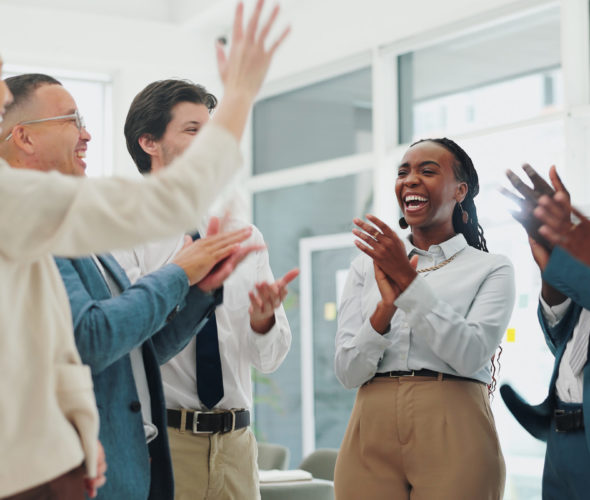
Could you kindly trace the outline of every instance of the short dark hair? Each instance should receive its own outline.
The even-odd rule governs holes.
[[[7,108],[7,113],[12,109],[28,99],[33,93],[38,88],[44,85],[63,85],[58,80],[48,75],[37,73],[30,73],[9,77],[4,80],[13,96],[13,101]]]
[[[171,79],[152,82],[140,92],[134,99],[131,105],[125,122],[124,131],[128,150],[138,169],[142,173],[148,173],[151,169],[151,158],[142,148],[139,143],[140,137],[147,134],[154,140],[160,140],[172,118],[171,113],[173,107],[177,104],[183,102],[189,102],[205,105],[210,112],[217,106],[217,98],[203,87],[188,80]]]

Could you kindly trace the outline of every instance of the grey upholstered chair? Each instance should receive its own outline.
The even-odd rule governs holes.
[[[334,480],[334,472],[336,460],[338,453],[338,449],[317,449],[306,457],[304,459],[299,466],[300,469],[310,472],[314,478],[332,481]]]
[[[282,470],[287,470],[289,466],[290,453],[288,448],[279,444],[265,443],[258,442],[258,468],[262,470],[271,470],[275,469]]]

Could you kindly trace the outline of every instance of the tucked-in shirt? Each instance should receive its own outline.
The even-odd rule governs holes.
[[[570,365],[570,361],[577,338],[583,335],[590,336],[590,311],[583,309],[574,329],[572,336],[568,342],[560,363],[558,376],[556,382],[556,389],[558,398],[563,402],[572,403],[583,403],[583,371],[575,375]],[[571,303],[571,299],[567,298],[564,302],[550,307],[540,295],[541,310],[550,327],[554,327],[565,315]]]
[[[275,324],[266,334],[258,334],[251,329],[249,311],[250,302],[248,292],[254,289],[256,283],[265,281],[272,283],[274,279],[269,263],[267,249],[249,255],[236,269],[224,283],[223,303],[215,309],[223,378],[224,396],[215,409],[252,408],[251,365],[265,374],[276,370],[287,354],[291,344],[291,333],[283,306],[275,310]],[[207,410],[198,398],[196,380],[196,339],[192,339],[184,350],[162,367],[162,374],[167,408],[173,409],[180,408]],[[182,247],[184,235],[173,239],[140,246],[130,252],[115,252],[114,255],[132,281],[167,264]],[[257,245],[264,244],[262,233],[254,226],[253,233],[242,245]],[[225,226],[226,230],[236,229],[245,225],[234,219]]]
[[[239,146],[233,135],[212,122],[204,127],[183,156],[161,174],[143,179],[89,179],[11,168],[0,159],[0,280],[3,290],[0,300],[0,471],[0,498],[26,490],[59,476],[85,462],[88,474],[96,475],[98,420],[90,370],[81,363],[75,344],[68,296],[52,255],[74,257],[107,251],[117,246],[133,246],[149,238],[164,238],[196,226],[209,204],[240,164]]]
[[[372,328],[370,318],[381,298],[375,278],[372,259],[364,254],[357,257],[352,263],[342,296],[336,340],[335,368],[337,377],[346,388],[358,387],[372,378],[378,372],[430,369],[439,372],[467,377],[486,383],[491,381],[491,358],[499,344],[512,312],[515,295],[513,266],[505,256],[485,253],[467,245],[464,235],[459,234],[438,245],[433,245],[426,251],[416,248],[408,241],[405,246],[409,256],[418,255],[418,270],[438,265],[453,256],[453,260],[436,270],[420,273],[395,301],[397,309],[391,321],[391,330],[383,336]]]

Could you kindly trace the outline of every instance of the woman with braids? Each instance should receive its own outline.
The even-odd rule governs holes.
[[[491,361],[509,321],[514,301],[514,275],[512,265],[505,256],[489,254],[473,201],[479,190],[478,177],[470,158],[457,144],[446,138],[419,141],[410,147],[398,168],[395,192],[403,215],[399,225],[412,228],[408,240],[404,243],[392,229],[376,217],[367,215],[368,222],[355,218],[356,245],[364,253],[353,261],[342,297],[336,341],[335,369],[339,379],[346,388],[360,388],[336,464],[335,485],[337,500],[402,500],[496,500],[503,496],[505,468],[489,403],[488,385],[492,383]]]

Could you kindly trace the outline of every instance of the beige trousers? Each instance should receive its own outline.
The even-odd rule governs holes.
[[[175,500],[260,500],[257,463],[257,447],[255,438],[249,427],[224,434],[194,434],[186,431],[181,433],[178,429],[168,428],[168,432],[175,479]]]
[[[426,377],[383,378],[377,378],[360,388],[340,450],[335,468],[335,484],[336,500],[495,500],[502,499],[505,480],[505,465],[499,443],[485,385],[475,382],[449,379],[443,380]]]

